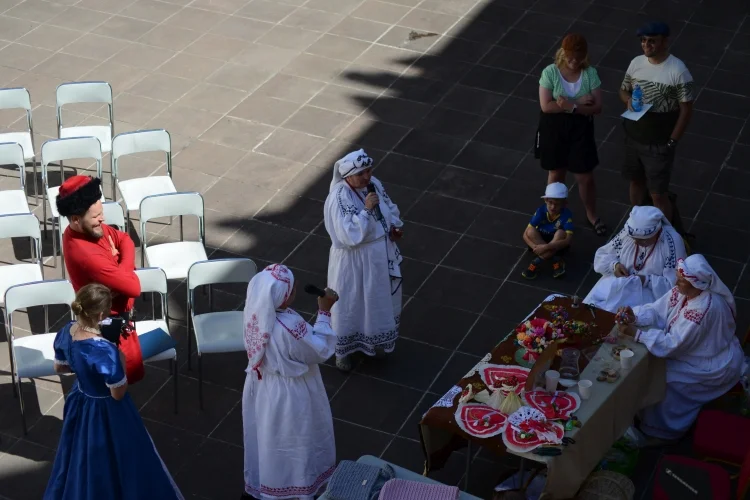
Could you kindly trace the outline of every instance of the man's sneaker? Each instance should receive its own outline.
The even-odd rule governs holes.
[[[537,265],[535,265],[533,261],[532,263],[530,263],[527,269],[522,272],[522,277],[526,279],[531,280],[535,279],[537,276]]]
[[[554,261],[553,264],[553,270],[552,274],[553,278],[560,278],[564,275],[566,271],[565,262],[561,259]]]

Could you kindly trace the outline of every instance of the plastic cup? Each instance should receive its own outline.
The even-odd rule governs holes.
[[[558,383],[560,379],[560,373],[555,370],[547,370],[545,373],[546,389],[548,392],[552,392],[556,391]]]
[[[591,380],[583,379],[578,382],[578,388],[581,399],[586,400],[590,398],[591,394],[591,389],[593,384]]]
[[[626,370],[632,368],[633,362],[634,352],[629,349],[625,349],[620,352],[620,357],[621,369]]]

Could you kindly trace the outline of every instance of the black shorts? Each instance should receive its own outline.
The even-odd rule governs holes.
[[[674,160],[674,148],[668,148],[666,144],[658,145],[643,144],[635,141],[625,136],[625,157],[622,170],[622,176],[628,180],[645,182],[649,193],[658,194],[664,194],[668,192]]]
[[[540,116],[535,145],[535,158],[540,160],[541,167],[545,170],[557,170],[562,169],[579,174],[591,172],[599,163],[597,149],[594,134],[594,126],[593,117],[567,113],[546,113],[542,112]]]
[[[542,238],[545,242],[546,243],[550,243],[554,237],[554,234],[551,234],[551,235],[539,232]],[[568,246],[556,252],[556,255],[562,256],[566,254],[569,250],[571,246]],[[533,252],[533,249],[529,246],[527,244],[528,250],[529,252]]]

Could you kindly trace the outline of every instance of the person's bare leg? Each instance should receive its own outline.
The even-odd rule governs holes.
[[[646,189],[646,185],[644,181],[640,180],[631,180],[629,192],[631,205],[635,206],[639,206],[643,201],[647,193]]]
[[[583,203],[588,221],[593,225],[597,221],[598,217],[596,213],[596,186],[594,181],[593,172],[582,174],[575,174],[576,180],[578,185],[580,197]]]
[[[560,169],[556,170],[552,170],[548,171],[548,178],[547,183],[548,185],[557,182],[565,183],[566,175],[566,169]]]
[[[667,193],[659,194],[651,193],[651,197],[654,205],[656,208],[660,209],[667,219],[671,222],[673,213],[671,201]]]
[[[564,240],[566,237],[566,232],[563,230],[557,230],[554,235],[551,243],[555,243]],[[544,252],[541,256],[544,260],[548,260],[552,258],[559,250],[549,250],[551,251]]]
[[[526,230],[524,231],[523,238],[524,241],[528,246],[533,248],[535,245],[546,244],[544,240],[539,231],[532,227],[527,226]]]

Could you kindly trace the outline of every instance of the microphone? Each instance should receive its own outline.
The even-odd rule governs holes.
[[[381,211],[379,205],[376,205],[374,208],[375,213],[378,220],[383,220],[383,216]],[[376,193],[375,185],[371,182],[370,182],[367,187],[367,192],[368,194],[372,193]]]
[[[311,284],[307,284],[304,288],[304,291],[309,294],[318,296],[319,297],[324,297],[326,296],[326,292],[322,289],[316,286]]]

